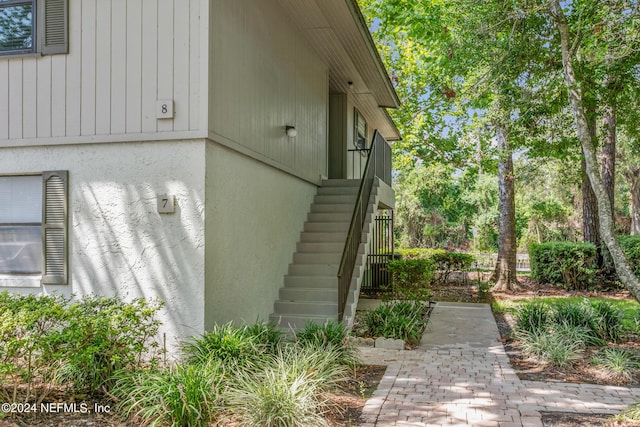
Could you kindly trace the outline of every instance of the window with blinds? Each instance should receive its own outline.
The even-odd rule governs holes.
[[[38,175],[16,176],[0,176],[0,274],[23,275],[42,274],[42,284],[67,284],[67,269],[68,247],[67,237],[68,209],[68,171],[48,171]]]

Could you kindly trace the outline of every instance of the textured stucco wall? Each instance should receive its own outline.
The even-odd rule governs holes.
[[[80,295],[91,293],[110,295],[118,294],[128,299],[139,297],[157,297],[167,303],[161,314],[169,346],[174,346],[179,338],[202,332],[204,327],[204,203],[205,143],[200,141],[111,144],[0,149],[0,174],[40,172],[46,170],[69,170],[70,249],[70,285],[8,289],[19,292],[55,292]],[[157,213],[156,198],[158,194],[173,194],[176,199],[176,211],[173,215]]]
[[[254,322],[259,319],[264,321],[271,312],[286,273],[309,210],[312,199],[316,192],[316,186],[212,142],[207,147],[206,236],[206,328],[211,328],[213,324],[234,321]]]

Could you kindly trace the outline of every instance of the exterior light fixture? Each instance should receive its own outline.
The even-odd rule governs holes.
[[[288,125],[286,126],[285,127],[285,131],[288,137],[293,138],[295,138],[297,135],[297,131],[295,127],[296,126],[292,126]]]

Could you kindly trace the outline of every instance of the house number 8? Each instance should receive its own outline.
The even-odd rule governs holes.
[[[156,117],[159,119],[172,119],[174,116],[174,104],[173,100],[168,100],[158,100],[156,107]]]

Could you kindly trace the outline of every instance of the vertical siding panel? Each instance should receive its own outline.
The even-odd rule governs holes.
[[[174,54],[173,50],[174,26],[174,19],[173,15],[174,9],[174,0],[158,0],[158,42],[156,47],[158,54],[158,63],[157,72],[158,76],[157,89],[157,99],[165,99],[169,100],[174,99],[174,90],[173,83],[174,79],[173,72],[173,66]],[[173,120],[158,120],[157,126],[159,132],[173,130]]]
[[[65,56],[67,61],[66,84],[66,136],[77,136],[81,134],[81,89],[82,75],[81,71],[82,57],[82,33],[83,29],[82,16],[82,6],[88,2],[78,2],[69,4],[69,54]]]
[[[22,120],[23,110],[23,95],[22,91],[23,75],[22,59],[9,61],[9,96],[11,108],[9,110],[9,138],[22,138],[23,132],[22,133],[23,124]]]
[[[155,132],[157,129],[157,121],[155,115],[156,101],[157,97],[158,49],[158,28],[157,23],[158,7],[157,0],[143,0],[142,41],[142,50],[143,54],[142,63],[142,132]]]
[[[142,4],[140,0],[127,0],[127,54],[126,65],[127,69],[126,86],[126,131],[133,133],[141,132],[141,110],[142,94],[141,95],[142,76]]]
[[[0,139],[8,139],[9,135],[9,112],[10,108],[9,89],[9,61],[0,61]]]
[[[127,38],[127,15],[126,0],[112,0],[111,19],[111,107],[110,113],[111,117],[110,130],[112,134],[117,134],[124,133],[126,129],[126,80]]]
[[[190,36],[189,45],[190,49],[189,84],[189,130],[200,130],[200,92],[205,86],[200,84],[200,76],[201,62],[206,58],[201,58],[200,53],[201,48],[200,43],[203,26],[202,22],[207,18],[200,16],[200,0],[190,0]],[[202,76],[203,80],[206,77]]]
[[[47,56],[38,59],[37,64],[37,134],[38,138],[46,138],[51,136],[51,75],[52,71],[51,64],[51,56]]]
[[[81,121],[81,135],[90,135],[95,134],[96,124],[96,5],[96,1],[84,1],[80,2],[82,11],[81,46],[81,109],[80,115]],[[70,49],[75,48],[71,44]]]
[[[23,83],[24,87],[23,92],[23,138],[35,138],[37,135],[37,59],[32,57],[23,59]]]
[[[51,135],[55,137],[65,136],[66,132],[66,55],[52,55],[51,60]]]
[[[189,3],[185,4],[184,0],[174,3],[174,35],[173,39],[174,47],[174,56],[173,60],[174,68],[173,82],[174,86],[173,92],[173,96],[175,100],[175,118],[173,121],[173,130],[178,131],[189,130],[189,100],[190,74],[189,72],[190,60],[189,56],[190,52],[189,45],[190,29],[189,24],[190,16]]]
[[[111,0],[97,0],[97,7],[96,32],[96,134],[108,134],[111,129],[110,123],[111,119],[111,48]]]

